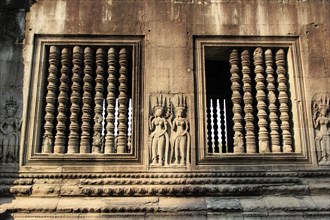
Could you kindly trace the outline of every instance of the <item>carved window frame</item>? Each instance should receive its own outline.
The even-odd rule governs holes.
[[[258,167],[270,165],[282,166],[295,165],[300,167],[304,165],[309,166],[313,163],[315,163],[315,159],[313,159],[312,150],[309,146],[309,132],[303,127],[307,120],[307,111],[303,77],[303,69],[301,63],[301,50],[299,37],[268,37],[246,36],[233,37],[227,36],[219,37],[209,36],[195,36],[194,40],[195,74],[195,106],[197,110],[195,115],[196,129],[196,142],[197,146],[196,151],[196,166],[202,169],[207,165],[218,165],[222,167],[225,165],[228,170],[228,165],[243,165],[254,165],[254,167]],[[293,139],[296,150],[292,153],[265,153],[261,154],[257,153],[227,154],[220,154],[208,153],[206,121],[206,86],[205,63],[205,51],[206,47],[240,48],[241,49],[245,47],[278,48],[284,48],[288,50],[287,57],[287,65],[290,70],[288,73],[289,77],[287,85],[290,87],[292,110],[291,108],[294,134],[292,134]],[[248,170],[252,169],[247,167]]]
[[[45,166],[53,165],[74,166],[80,165],[82,170],[87,170],[91,167],[109,165],[115,169],[119,169],[117,165],[123,166],[124,165],[142,165],[142,160],[141,156],[143,139],[143,131],[139,128],[143,127],[142,113],[140,110],[143,105],[142,86],[143,81],[142,60],[143,36],[82,36],[76,35],[72,36],[42,35],[35,35],[31,61],[31,75],[29,79],[28,97],[25,108],[25,126],[22,133],[22,149],[20,161],[21,166],[26,168],[40,165]],[[82,46],[111,46],[118,47],[122,46],[132,48],[132,102],[133,108],[132,131],[133,137],[131,153],[101,154],[51,154],[37,153],[36,149],[41,147],[42,141],[42,117],[45,117],[42,113],[45,106],[43,104],[45,98],[46,88],[44,87],[46,78],[45,76],[48,66],[47,53],[46,48],[52,46],[73,46],[77,45]],[[72,171],[76,170],[75,167]]]

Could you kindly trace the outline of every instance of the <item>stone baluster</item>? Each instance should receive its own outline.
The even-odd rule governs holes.
[[[127,64],[128,66],[127,52],[125,48],[122,48],[119,53],[119,62],[120,66],[119,73],[120,74],[119,81],[119,94],[118,98],[119,106],[119,111],[118,122],[119,120],[118,129],[119,133],[118,136],[117,153],[126,153],[127,151],[127,105],[128,101],[127,90],[128,92],[127,83],[128,79],[127,78]]]
[[[100,48],[96,50],[96,62],[97,66],[96,71],[96,77],[95,82],[96,80],[95,92],[94,103],[95,101],[94,116],[94,128],[93,143],[93,147],[92,152],[95,153],[101,153],[103,141],[102,132],[103,111],[104,87],[104,80],[103,76],[105,72],[105,54],[104,49]]]
[[[133,108],[132,110],[132,100],[130,97],[129,101],[128,114],[128,138],[127,142],[128,148],[128,152],[132,152],[131,145],[132,147],[132,116],[133,118],[132,112]],[[170,106],[170,102],[169,100],[169,104]]]
[[[54,151],[54,153],[64,153],[65,151],[66,139],[66,129],[67,115],[69,96],[69,84],[70,64],[71,66],[70,58],[70,54],[68,49],[63,47],[61,55],[61,62],[62,68],[61,66],[60,88],[59,86],[60,92],[58,98],[58,104],[59,102],[58,109],[57,122],[56,131]]]
[[[259,152],[262,153],[266,153],[270,152],[269,143],[269,136],[267,128],[268,124],[267,119],[267,114],[266,110],[267,110],[265,89],[266,89],[264,82],[265,81],[263,63],[263,56],[262,49],[260,48],[256,48],[253,55],[254,60],[255,70],[256,78],[255,76],[257,95],[256,93],[257,104],[258,114],[257,112],[258,120],[259,134],[258,132],[259,140]]]
[[[222,127],[221,115],[220,100],[218,99],[216,99],[216,107],[217,123],[217,129],[218,127],[217,136],[217,144],[216,149],[217,151],[215,152],[221,153],[222,151],[222,130],[223,132]]]
[[[268,100],[269,104],[268,108],[269,112],[270,130],[271,146],[271,151],[274,152],[281,152],[280,141],[279,129],[278,120],[277,109],[276,102],[277,100],[275,92],[276,91],[274,74],[273,63],[273,58],[272,51],[269,49],[265,51],[265,58],[267,79]]]
[[[105,139],[105,148],[104,152],[107,153],[115,153],[116,150],[115,145],[115,138],[114,134],[115,126],[115,114],[116,96],[117,90],[116,85],[117,65],[118,59],[118,55],[117,51],[113,48],[108,49],[108,73],[107,102],[107,118],[106,116],[107,124],[106,129],[107,131]]]
[[[207,131],[206,136],[207,134],[207,139],[208,153],[213,153],[212,144],[212,140],[211,133],[212,129],[211,124],[211,109],[210,105],[211,103],[211,99],[208,98],[206,101],[206,115]]]
[[[250,55],[248,50],[244,50],[241,55],[242,70],[243,78],[243,89],[244,93],[243,97],[244,103],[245,121],[246,139],[246,152],[249,153],[255,153],[257,152],[256,145],[254,129],[255,129],[254,125],[253,104],[252,90],[251,79],[250,74],[251,76],[250,63]]]
[[[244,153],[245,151],[244,147],[243,134],[242,118],[241,111],[242,113],[241,104],[242,98],[240,92],[241,87],[240,84],[240,79],[238,63],[239,61],[238,55],[238,51],[236,50],[232,50],[230,57],[229,62],[231,66],[230,73],[231,71],[231,77],[230,79],[232,83],[231,88],[233,93],[231,98],[233,105],[233,114],[234,129],[233,127],[234,133],[234,153]]]
[[[215,136],[214,121],[214,114],[213,99],[210,99],[210,122],[211,128],[210,126],[211,130],[211,140],[212,152],[215,153]]]
[[[42,152],[43,153],[52,153],[54,144],[54,137],[53,133],[54,127],[55,112],[56,96],[57,85],[56,84],[58,80],[58,68],[60,53],[59,48],[55,46],[51,46],[50,48],[49,55],[49,70],[48,68],[49,75],[47,79],[48,81],[47,89],[46,102],[47,103],[45,109],[46,113],[45,118],[45,123],[44,128],[45,132],[43,137]]]
[[[90,153],[91,151],[91,125],[92,103],[93,99],[92,95],[93,87],[93,63],[94,61],[93,56],[93,51],[90,47],[86,47],[84,50],[84,74],[83,81],[84,83],[83,88],[83,92],[82,103],[83,101],[82,110],[82,123],[81,130],[82,130],[80,146],[80,153]]]
[[[283,49],[281,49],[277,51],[275,59],[276,59],[277,72],[278,88],[279,95],[278,97],[280,105],[280,113],[281,127],[283,138],[283,152],[291,152],[293,151],[292,146],[292,139],[290,130],[289,115],[289,110],[288,106],[289,98],[287,92],[287,86],[286,84],[287,82],[285,66],[285,53]]]
[[[82,78],[81,80],[82,69],[83,53],[83,49],[79,46],[75,46],[73,49],[73,55],[72,84],[71,88],[72,92],[70,99],[71,101],[71,105],[70,109],[71,113],[70,118],[70,124],[69,129],[70,131],[68,145],[68,149],[67,153],[78,153],[79,145],[79,124],[78,117],[80,112],[81,92],[81,84]]]
[[[227,124],[225,110],[226,112],[226,100],[224,99],[220,101],[220,110],[221,130],[221,135],[222,143],[221,141],[222,149],[219,150],[226,153],[228,153],[227,133]]]

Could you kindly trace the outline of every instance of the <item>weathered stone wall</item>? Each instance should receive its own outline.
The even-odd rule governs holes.
[[[329,1],[323,1],[229,1],[212,1],[208,0],[178,1],[174,0],[160,1],[103,1],[75,0],[73,1],[40,1],[33,5],[27,16],[26,52],[24,57],[29,58],[31,54],[31,46],[34,34],[84,34],[107,35],[145,35],[144,68],[144,73],[150,84],[145,90],[146,94],[159,91],[168,92],[178,92],[185,91],[193,94],[193,35],[257,36],[299,36],[301,40],[301,49],[303,56],[303,68],[307,93],[323,92],[328,89],[329,79],[329,21]],[[27,68],[25,72],[30,72]]]
[[[18,101],[21,114],[23,94],[23,106],[29,103],[29,94],[25,92],[31,85],[34,62],[34,41],[36,35],[54,35],[143,36],[142,57],[143,90],[141,92],[145,101],[141,109],[145,123],[143,129],[145,140],[148,136],[148,121],[149,96],[156,93],[173,94],[185,93],[190,99],[189,118],[194,120],[195,80],[194,36],[296,36],[299,40],[301,75],[306,100],[302,100],[308,119],[303,124],[310,134],[306,141],[311,151],[315,151],[314,134],[312,116],[312,100],[315,94],[329,93],[330,76],[329,72],[330,54],[330,3],[326,0],[267,0],[235,1],[217,0],[72,0],[38,0],[26,15],[26,26],[24,31],[24,11],[11,11],[10,7],[0,12],[2,24],[6,28],[1,29],[0,54],[1,78],[0,82],[1,108],[5,105],[6,98],[14,93]],[[272,169],[271,165],[260,172],[251,172],[253,165],[244,168],[245,172],[222,172],[213,168],[205,173],[197,170],[185,173],[164,174],[160,171],[132,174],[120,174],[121,167],[113,174],[107,173],[106,167],[97,168],[102,171],[96,174],[74,174],[59,166],[52,170],[56,174],[30,173],[27,168],[18,176],[7,172],[1,176],[0,214],[15,213],[17,218],[32,217],[23,212],[30,212],[36,216],[47,218],[57,213],[59,218],[74,218],[139,217],[144,218],[167,217],[194,215],[198,218],[238,217],[265,218],[274,217],[326,218],[330,215],[329,186],[329,170],[326,166],[318,168],[316,162],[314,167],[290,170],[290,165],[286,166],[285,171]],[[192,141],[196,133],[193,120],[191,129]],[[12,201],[9,195],[26,196]],[[175,197],[180,196],[185,198],[167,198],[163,196]],[[42,197],[52,197],[47,202]],[[30,109],[25,108],[25,117]]]
[[[25,29],[25,13],[24,9],[19,9],[15,8],[13,9],[0,9],[0,19],[1,23],[0,38],[0,90],[1,97],[0,102],[0,121],[1,123],[6,116],[6,112],[5,107],[6,103],[11,97],[15,98],[19,106],[17,114],[18,117],[21,117],[22,111],[22,100],[23,92],[22,94],[23,82],[23,44]]]

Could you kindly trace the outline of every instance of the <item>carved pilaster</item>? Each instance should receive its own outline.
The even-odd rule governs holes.
[[[266,99],[265,86],[264,82],[265,80],[264,76],[263,59],[262,49],[261,48],[257,48],[254,52],[253,56],[254,60],[255,70],[256,77],[255,77],[257,93],[256,95],[258,112],[257,114],[258,118],[259,136],[259,149],[260,153],[266,153],[270,152],[269,144],[269,140],[267,126],[268,124],[267,119],[267,115],[266,108],[267,110]]]
[[[94,113],[94,127],[93,144],[93,148],[92,152],[95,153],[101,153],[103,143],[102,130],[102,123],[103,119],[102,112],[103,114],[104,84],[104,80],[103,76],[105,72],[105,53],[104,49],[100,48],[96,50],[96,62],[97,66],[96,71],[96,78],[95,95],[94,100],[95,104]]]
[[[286,84],[287,82],[285,66],[285,53],[283,49],[281,49],[277,51],[276,56],[276,64],[277,68],[276,72],[277,72],[278,87],[279,97],[278,97],[280,105],[280,113],[281,127],[283,139],[283,152],[291,152],[293,151],[292,146],[292,139],[290,129],[289,114],[289,110],[288,106],[289,98],[287,92],[287,86]]]
[[[81,92],[81,84],[82,78],[81,80],[82,69],[83,53],[83,49],[79,46],[75,46],[73,49],[73,55],[72,84],[71,89],[72,91],[70,99],[71,103],[70,112],[71,112],[70,119],[70,123],[69,130],[70,130],[68,146],[68,152],[66,153],[78,153],[79,145],[79,127],[78,116],[80,112]]]
[[[270,129],[271,145],[271,151],[274,152],[281,152],[280,141],[279,129],[278,120],[277,109],[278,111],[276,104],[277,98],[275,92],[276,91],[274,74],[273,63],[273,58],[272,51],[269,49],[265,51],[265,58],[267,79],[268,100],[269,104],[268,108],[269,112]]]
[[[240,79],[238,63],[239,60],[238,55],[238,51],[236,50],[232,50],[230,57],[229,62],[231,66],[230,73],[231,71],[231,77],[230,79],[232,83],[231,88],[233,93],[231,98],[233,105],[233,111],[234,117],[233,115],[234,126],[233,131],[234,129],[234,153],[244,153],[245,151],[244,147],[243,134],[243,130],[242,121],[243,119],[241,113],[242,112],[241,105],[242,98],[240,92],[241,87],[240,84]]]
[[[61,55],[61,60],[62,68],[61,66],[60,88],[59,86],[60,92],[58,98],[58,112],[57,121],[56,132],[55,140],[54,153],[65,153],[66,136],[67,138],[66,131],[67,126],[66,128],[67,115],[69,96],[68,91],[69,93],[69,87],[68,82],[69,84],[70,64],[71,66],[70,58],[70,54],[68,49],[63,47]]]
[[[120,66],[119,75],[120,73],[119,82],[119,94],[118,98],[119,102],[119,111],[118,122],[119,120],[118,131],[119,131],[118,138],[117,153],[126,153],[127,151],[127,133],[126,135],[127,129],[127,107],[128,101],[127,90],[128,92],[127,83],[128,79],[127,78],[127,69],[128,63],[127,56],[127,52],[125,48],[122,48],[119,53],[119,62]]]
[[[81,130],[82,130],[80,146],[80,153],[90,153],[91,151],[91,123],[92,103],[93,99],[92,95],[93,87],[92,82],[93,84],[93,60],[94,62],[93,56],[93,52],[91,48],[87,46],[84,50],[84,74],[83,83],[84,81],[83,90],[83,95],[82,100],[83,104],[82,109],[82,123]]]
[[[51,46],[50,48],[49,55],[49,70],[48,68],[49,75],[47,79],[48,81],[47,89],[46,102],[47,103],[45,109],[46,113],[45,118],[45,123],[44,128],[45,132],[43,138],[42,153],[52,153],[54,144],[54,134],[53,136],[55,113],[56,95],[58,76],[57,77],[58,72],[58,68],[60,53],[59,48],[55,46]]]
[[[252,90],[251,79],[250,74],[251,76],[250,63],[250,55],[248,50],[244,50],[241,55],[242,69],[243,79],[243,89],[244,93],[243,97],[244,103],[245,121],[246,139],[246,149],[247,153],[255,153],[257,152],[256,147],[254,128],[253,104]]]
[[[107,153],[115,153],[115,138],[114,134],[115,126],[115,116],[116,94],[117,90],[116,83],[117,65],[118,59],[118,54],[116,50],[117,49],[111,48],[108,51],[108,82],[107,93],[108,91],[107,98],[107,115],[106,119],[107,121],[107,125],[106,129],[107,131],[105,141],[105,148],[104,152]]]

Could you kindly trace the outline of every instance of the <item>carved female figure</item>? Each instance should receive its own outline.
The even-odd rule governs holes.
[[[15,117],[14,117],[17,111],[18,107],[16,101],[14,101],[12,97],[6,104],[5,108],[7,113],[6,117],[0,125],[0,157],[3,164],[6,163],[14,163],[18,161],[18,148],[19,134],[19,130],[21,126],[21,122]]]
[[[189,122],[186,118],[186,106],[185,106],[183,98],[182,99],[182,103],[180,103],[180,98],[179,101],[179,106],[176,107],[176,116],[173,121],[172,124],[172,131],[171,144],[172,148],[171,155],[171,162],[173,162],[173,164],[178,164],[185,165],[189,163],[190,141],[189,126]]]
[[[151,141],[151,153],[150,151],[151,158],[151,162],[152,166],[157,164],[161,166],[164,165],[168,165],[168,159],[169,137],[167,131],[168,124],[164,116],[164,108],[162,105],[158,105],[153,108],[154,116],[149,117],[149,127],[152,132],[150,135]]]
[[[329,127],[330,123],[330,119],[328,115],[329,110],[330,106],[330,101],[329,97],[325,96],[320,98],[318,102],[314,103],[314,113],[313,118],[314,128],[319,130],[316,132],[316,136],[315,138],[317,147],[321,152],[321,154],[319,158],[320,164],[330,164],[330,132]]]

